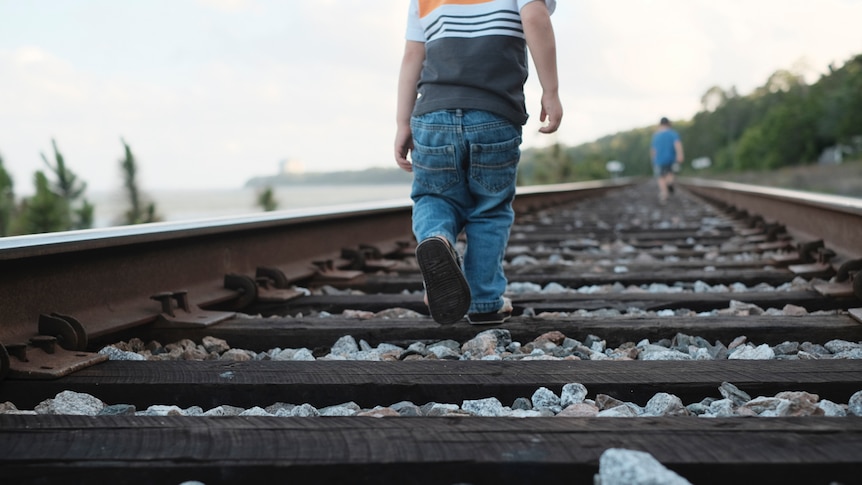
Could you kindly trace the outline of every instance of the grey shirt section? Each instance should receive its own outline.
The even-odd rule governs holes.
[[[412,114],[416,116],[444,109],[474,109],[492,112],[508,119],[519,126],[526,123],[528,116],[526,111],[523,87],[528,73],[526,41],[522,38],[509,36],[494,35],[471,38],[445,37],[425,43],[426,57],[418,85],[419,95]]]

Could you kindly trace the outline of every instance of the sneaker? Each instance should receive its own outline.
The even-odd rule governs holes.
[[[471,325],[485,325],[502,324],[510,318],[513,307],[510,299],[506,297],[502,297],[504,302],[500,310],[494,312],[480,313],[472,313],[467,316]]]
[[[416,256],[424,282],[428,306],[432,318],[439,324],[451,324],[461,320],[468,311],[471,301],[471,296],[469,286],[459,264],[457,254],[451,246],[441,238],[433,237],[420,242],[416,249]]]
[[[674,193],[674,185],[672,184],[668,184],[667,188],[668,188],[669,195],[673,195]]]

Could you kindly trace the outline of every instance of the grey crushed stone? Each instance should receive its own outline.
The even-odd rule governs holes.
[[[599,471],[594,478],[594,485],[692,485],[689,481],[664,466],[650,454],[641,451],[613,448],[609,448],[603,452],[600,458]]]
[[[34,410],[20,410],[12,402],[0,403],[0,414],[39,414],[72,415],[205,416],[252,416],[313,417],[366,415],[385,416],[472,416],[492,417],[581,416],[614,417],[691,416],[707,418],[724,418],[740,416],[776,417],[787,416],[824,416],[829,417],[862,416],[862,389],[853,394],[846,405],[820,399],[817,395],[799,391],[783,391],[771,397],[761,396],[745,399],[746,394],[729,383],[723,383],[719,389],[722,398],[707,398],[700,402],[686,405],[675,395],[658,392],[642,407],[634,403],[621,401],[599,393],[595,399],[586,399],[586,389],[581,383],[569,383],[565,407],[561,398],[552,391],[543,387],[536,390],[530,399],[518,397],[511,406],[506,406],[494,397],[464,401],[460,404],[431,402],[420,405],[407,401],[365,409],[352,402],[317,409],[310,404],[275,403],[264,408],[257,406],[247,409],[221,405],[208,410],[195,406],[184,409],[174,405],[154,405],[139,411],[129,404],[107,404],[92,395],[70,391],[63,391],[37,405]]]

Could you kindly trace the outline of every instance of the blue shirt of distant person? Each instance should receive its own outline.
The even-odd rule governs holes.
[[[651,147],[654,170],[656,176],[660,176],[672,172],[674,163],[681,162],[682,155],[680,135],[671,127],[670,121],[666,118],[662,118],[660,122],[658,130],[653,134]]]

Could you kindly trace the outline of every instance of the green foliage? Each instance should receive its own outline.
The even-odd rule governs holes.
[[[0,156],[0,237],[6,236],[10,234],[11,225],[16,212],[13,181],[11,177],[4,167],[2,156]]]
[[[257,205],[265,211],[275,211],[278,207],[278,202],[274,196],[274,192],[272,187],[267,187],[259,192],[257,198]]]
[[[575,176],[573,169],[573,162],[568,153],[559,144],[555,144],[545,150],[531,152],[528,156],[526,161],[522,160],[518,176],[521,180],[528,178],[532,184],[550,184],[567,182],[572,181]]]
[[[68,230],[71,226],[70,221],[70,213],[68,201],[62,196],[53,191],[45,174],[41,171],[37,171],[34,175],[35,194],[22,202],[20,209],[20,216],[13,221],[12,232],[16,234],[29,234],[55,232]]]
[[[788,100],[787,102],[774,106],[761,121],[747,129],[739,141],[737,151],[737,162],[734,168],[738,170],[771,170],[785,166],[797,165],[815,160],[818,154],[816,139],[816,121],[813,117],[813,110],[808,109],[804,100]]]
[[[42,171],[34,172],[35,195],[22,200],[16,205],[11,178],[3,167],[2,159],[0,159],[0,236],[54,232],[89,228],[93,226],[94,218],[94,206],[83,196],[86,189],[86,183],[82,182],[67,166],[65,159],[54,140],[52,140],[54,155],[53,163],[42,153],[41,157],[53,176],[53,181]]]
[[[162,219],[157,213],[156,208],[154,203],[148,203],[144,202],[138,186],[137,177],[137,163],[129,145],[121,138],[124,149],[124,157],[120,162],[124,180],[124,185],[127,194],[130,207],[125,213],[125,218],[124,223],[130,225],[153,222],[157,222]]]
[[[833,67],[813,85],[807,85],[802,75],[786,70],[778,70],[749,95],[741,96],[734,87],[725,90],[717,85],[709,88],[701,98],[701,110],[690,120],[673,122],[682,137],[687,159],[707,157],[713,162],[709,172],[768,170],[814,163],[825,148],[841,144],[862,153],[862,55],[857,55],[839,68]],[[650,175],[649,147],[654,125],[619,133],[570,148],[551,147],[543,150],[525,151],[522,161],[523,172],[518,184],[534,184],[609,177],[603,166],[608,160],[619,160],[625,164],[624,176]]]
[[[81,197],[86,188],[86,183],[78,181],[77,176],[66,167],[65,160],[58,148],[55,140],[51,140],[55,157],[55,165],[51,164],[44,154],[40,154],[46,166],[54,173],[56,180],[54,187],[54,191],[66,200],[71,202]]]
[[[72,229],[85,229],[93,227],[94,219],[94,212],[95,208],[87,199],[83,199],[79,208],[72,209],[73,221]]]
[[[852,145],[854,137],[862,136],[862,90],[862,55],[859,55],[839,69],[830,66],[831,73],[814,87],[816,95],[822,98],[822,115],[820,124],[821,136],[828,136],[832,133],[837,141]]]
[[[651,173],[649,151],[652,129],[645,128],[603,137],[593,142],[567,148],[558,144],[542,150],[525,150],[522,157],[518,181],[518,185],[531,185],[573,182],[609,178],[611,174],[606,169],[607,161],[620,160],[625,166],[624,175],[645,175]]]
[[[46,182],[46,189],[54,194],[64,202],[66,213],[64,219],[65,225],[53,230],[58,231],[77,229],[86,229],[92,227],[94,207],[83,197],[86,188],[86,183],[80,180],[66,165],[65,160],[54,139],[52,141],[55,162],[53,165],[44,154],[41,154],[43,161],[52,172],[56,179],[53,184],[47,183],[47,177],[41,174]],[[54,219],[49,217],[44,219],[25,223],[24,226],[38,226]],[[36,176],[37,190],[36,198],[38,197],[40,188],[37,183],[42,183],[38,171]],[[40,207],[48,207],[47,199],[40,201]],[[30,217],[38,217],[30,213]]]

